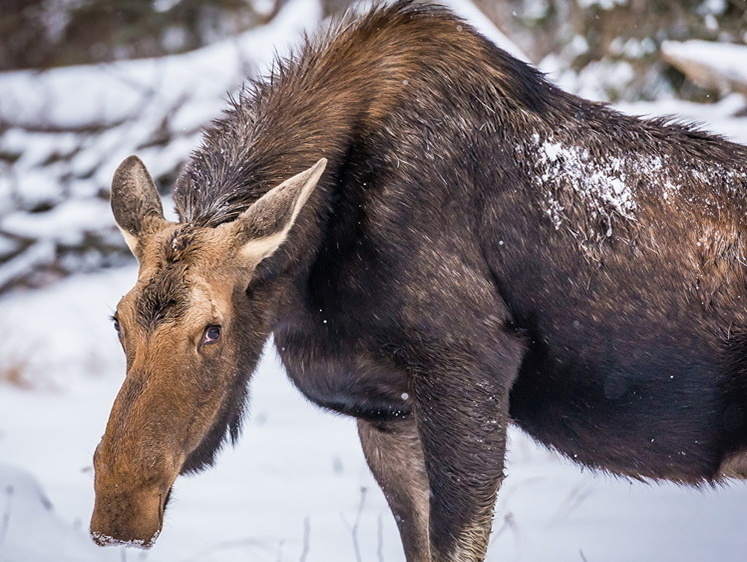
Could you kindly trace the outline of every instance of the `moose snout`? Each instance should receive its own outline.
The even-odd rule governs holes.
[[[94,481],[95,501],[90,527],[90,532],[94,541],[101,546],[123,544],[147,548],[153,545],[162,528],[165,508],[174,481],[178,473],[178,465],[172,462],[149,460],[152,462],[131,462],[136,458],[133,450],[126,455],[113,455],[106,442],[102,442],[94,456],[95,477]]]
[[[97,494],[90,527],[90,532],[93,539],[98,545],[102,546],[126,544],[143,548],[148,548],[152,546],[160,533],[163,523],[163,517],[166,501],[169,494],[168,490],[164,493],[157,489],[146,489],[127,493]]]
[[[174,425],[185,421],[178,416],[163,416],[164,406],[157,393],[164,385],[150,372],[136,369],[130,372],[114,403],[105,432],[93,455],[95,501],[89,530],[93,539],[99,546],[125,544],[147,548],[153,545],[162,528],[165,508],[170,491],[183,466],[186,454],[182,445],[173,437]],[[144,380],[149,380],[150,391],[143,392]]]

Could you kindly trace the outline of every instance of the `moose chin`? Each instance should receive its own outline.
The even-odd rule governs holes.
[[[639,119],[561,91],[533,68],[509,56],[444,8],[404,0],[334,26],[275,67],[269,78],[251,83],[210,128],[175,184],[176,222],[166,221],[153,180],[140,160],[130,156],[115,172],[110,195],[113,214],[140,267],[136,286],[118,303],[114,322],[128,370],[94,459],[96,500],[90,530],[99,544],[128,543],[151,546],[160,532],[169,494],[178,475],[210,467],[223,444],[238,440],[250,378],[265,342],[272,336],[288,375],[303,394],[321,407],[357,418],[363,452],[396,517],[408,562],[471,562],[484,560],[496,497],[503,477],[506,431],[510,423],[582,465],[632,477],[696,485],[747,475],[747,274],[747,148],[674,121]]]

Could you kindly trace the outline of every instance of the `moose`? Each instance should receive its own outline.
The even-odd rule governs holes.
[[[747,473],[747,148],[678,121],[628,116],[560,90],[535,69],[500,50],[445,8],[406,0],[337,24],[276,65],[268,77],[251,82],[210,127],[174,186],[178,222],[166,221],[154,183],[139,158],[127,157],[114,174],[110,197],[114,217],[140,266],[136,286],[118,303],[114,321],[126,358],[127,374],[94,457],[96,496],[90,531],[98,544],[134,543],[149,547],[159,534],[171,488],[177,476],[210,467],[223,444],[238,440],[249,380],[270,335],[288,374],[301,393],[323,408],[356,417],[364,455],[395,516],[408,562],[473,562],[485,557],[495,501],[504,473],[506,429],[513,422],[538,441],[583,465],[631,477],[697,485]]]

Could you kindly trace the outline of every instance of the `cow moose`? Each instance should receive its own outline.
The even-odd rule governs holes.
[[[137,284],[118,304],[114,321],[127,361],[127,374],[94,457],[96,496],[90,531],[99,544],[132,542],[149,547],[160,533],[166,504],[176,476],[210,467],[223,443],[238,439],[249,378],[270,335],[288,374],[300,391],[321,407],[356,417],[364,454],[395,515],[408,562],[473,562],[485,558],[495,500],[502,479],[507,425],[513,423],[540,442],[586,466],[633,477],[698,485],[747,473],[747,148],[673,120],[636,118],[561,91],[536,70],[500,50],[443,7],[402,0],[337,25],[277,64],[268,78],[252,82],[209,129],[174,186],[178,222],[166,221],[154,183],[139,158],[126,158],[114,175],[111,193],[113,215],[140,266]]]

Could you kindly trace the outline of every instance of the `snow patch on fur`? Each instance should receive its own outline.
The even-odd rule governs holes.
[[[595,158],[586,147],[556,141],[551,138],[542,140],[536,132],[532,138],[533,147],[536,152],[541,172],[538,178],[546,192],[546,211],[552,220],[556,229],[560,229],[564,215],[565,207],[557,197],[559,191],[570,188],[590,209],[593,215],[614,213],[629,219],[634,219],[634,214],[637,207],[629,175],[630,165],[628,158],[613,156]],[[662,169],[660,158],[646,158],[645,165],[653,171]]]
[[[664,201],[671,201],[680,189],[680,183],[674,179],[664,156],[637,153],[623,154],[604,153],[596,155],[587,147],[550,136],[544,138],[535,132],[528,143],[529,152],[534,158],[536,169],[535,182],[543,195],[544,212],[549,216],[557,231],[568,222],[571,207],[578,206],[585,208],[591,219],[603,218],[607,228],[604,237],[612,237],[612,225],[615,219],[634,220],[639,207],[637,190],[639,185],[646,183],[651,184],[650,178],[657,178],[653,186]]]

